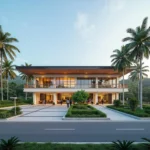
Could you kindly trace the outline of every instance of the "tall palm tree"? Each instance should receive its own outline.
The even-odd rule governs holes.
[[[117,50],[112,51],[114,52],[114,54],[110,56],[112,58],[111,63],[112,61],[112,66],[114,66],[114,69],[120,71],[118,72],[122,72],[123,78],[123,88],[122,86],[123,90],[123,106],[124,104],[124,73],[126,68],[129,67],[130,67],[131,62],[130,61],[128,58],[129,58],[127,51],[127,49],[124,45],[123,47],[122,45],[121,50],[115,49]]]
[[[27,87],[28,85],[28,84],[31,80],[32,82],[33,76],[31,75],[27,75],[23,73],[20,74],[20,75],[22,79],[26,81]],[[32,66],[32,64],[24,63],[26,64],[21,66],[26,66],[27,67]],[[27,91],[26,94],[25,98],[27,101]]]
[[[4,61],[3,65],[2,69],[3,67],[3,73],[2,74],[5,79],[6,77],[7,83],[7,99],[8,101],[9,93],[9,89],[8,80],[9,78],[14,79],[16,77],[16,73],[14,72],[15,70],[15,65],[13,65],[13,61],[5,60],[7,61]]]
[[[15,51],[20,52],[18,48],[10,43],[17,42],[19,41],[15,38],[11,37],[11,34],[7,32],[3,32],[1,25],[0,28],[0,62],[1,78],[1,99],[3,102],[3,82],[2,73],[2,69],[3,59],[6,60],[8,60],[8,56],[11,60],[15,60],[13,59],[17,56],[16,55]]]
[[[129,42],[129,43],[125,45],[128,47],[128,52],[129,52],[132,59],[141,62],[139,63],[140,67],[140,108],[143,109],[142,102],[142,64],[143,58],[147,58],[148,60],[150,53],[150,27],[147,28],[147,23],[148,19],[146,16],[143,21],[141,26],[138,26],[135,30],[131,28],[127,29],[127,33],[131,34],[130,35],[130,36],[123,39],[123,42]]]
[[[133,81],[138,81],[138,101],[139,99],[139,86],[140,72],[140,66],[139,62],[135,62],[135,66],[132,72],[130,73],[129,78]],[[142,79],[147,77],[149,76],[145,73],[150,71],[149,70],[149,68],[148,70],[149,66],[144,66],[144,63],[142,63]]]

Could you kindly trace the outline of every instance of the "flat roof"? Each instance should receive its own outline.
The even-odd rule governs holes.
[[[28,75],[38,75],[55,74],[90,74],[88,75],[96,74],[100,74],[113,75],[117,75],[122,76],[122,73],[120,73],[117,71],[115,71],[113,66],[16,66],[16,69],[19,71],[24,73]],[[132,69],[130,68],[128,69],[126,69],[125,74],[126,74],[132,71]]]

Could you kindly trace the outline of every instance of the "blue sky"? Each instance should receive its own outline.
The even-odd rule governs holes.
[[[14,63],[17,65],[21,65],[25,62],[31,63],[33,65],[99,65],[111,65],[111,61],[110,56],[114,49],[119,49],[124,43],[120,40],[127,36],[126,29],[130,27],[134,28],[141,24],[143,18],[147,16],[150,18],[150,0],[88,0],[21,0],[0,0],[0,23],[2,26],[4,31],[10,32],[14,37],[18,38],[19,42],[17,45],[21,52],[17,57]],[[147,66],[150,64],[150,60],[144,60]],[[148,24],[150,25],[150,19]]]

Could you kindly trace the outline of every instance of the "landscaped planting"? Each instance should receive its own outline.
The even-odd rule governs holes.
[[[14,105],[14,100],[2,100],[4,101],[0,101],[0,108],[3,107],[15,106]],[[31,104],[31,101],[33,102],[33,100],[18,100],[17,99],[16,104],[17,106],[22,105]]]
[[[148,107],[144,106],[142,111],[140,108],[136,108],[135,111],[133,111],[129,108],[131,107],[125,106],[116,107],[114,106],[106,106],[109,108],[117,110],[123,112],[133,115],[140,117],[150,117],[150,107]]]
[[[9,110],[0,110],[0,119],[3,119],[8,118],[14,116],[15,116],[15,108],[13,108]],[[16,107],[16,115],[18,115],[22,113],[20,107]]]
[[[84,117],[82,118],[86,117],[84,118],[88,117],[86,118],[91,117],[106,117],[106,114],[100,111],[89,105],[83,104],[79,105],[79,104],[75,105],[72,105],[69,109],[66,115],[66,117],[80,117],[78,118],[82,117],[80,118]]]

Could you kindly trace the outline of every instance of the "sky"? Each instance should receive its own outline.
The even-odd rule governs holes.
[[[25,1],[17,0],[0,0],[0,24],[5,32],[10,32],[13,37],[15,37],[20,41],[16,45],[20,50],[14,62],[17,65],[21,65],[26,62],[35,66],[64,66],[62,65],[71,66],[69,65],[78,66],[111,66],[111,61],[110,56],[115,49],[120,49],[123,44],[122,39],[128,36],[126,32],[126,28],[135,28],[141,24],[144,17],[149,17],[148,25],[150,26],[150,0],[23,0]],[[144,60],[145,64],[150,66],[150,59],[148,60]]]

